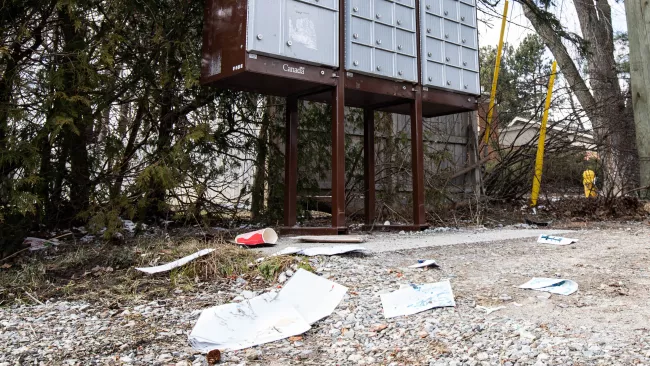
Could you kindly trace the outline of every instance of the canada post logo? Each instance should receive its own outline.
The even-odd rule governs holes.
[[[286,72],[304,75],[305,73],[305,67],[295,68],[297,67],[292,67],[287,64],[284,64],[283,66],[283,70]]]

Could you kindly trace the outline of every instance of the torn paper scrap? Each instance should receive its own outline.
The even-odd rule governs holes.
[[[571,280],[562,279],[540,278],[533,278],[533,279],[522,285],[518,288],[525,289],[530,289],[534,290],[547,292],[566,296],[575,293],[578,289],[578,284]]]
[[[234,351],[302,334],[310,329],[310,325],[330,315],[340,303],[347,291],[345,287],[301,269],[299,269],[279,293],[269,292],[241,303],[218,306],[203,311],[189,337],[190,343],[195,349],[205,352],[214,349]]]
[[[136,268],[136,270],[151,274],[159,273],[164,272],[171,271],[172,269],[180,267],[196,259],[209,254],[215,251],[215,249],[204,249],[196,253],[166,264],[154,267],[140,268]]]
[[[319,255],[330,256],[343,254],[350,253],[367,253],[367,249],[362,246],[356,245],[336,245],[338,246],[319,247],[305,248],[289,247],[282,250],[274,254],[274,256],[283,255],[293,255],[293,254],[309,256],[321,256]]]
[[[52,247],[60,244],[57,239],[49,240],[31,237],[28,237],[24,239],[23,245],[29,245],[29,251],[37,251]]]
[[[239,350],[301,334],[309,330],[310,326],[293,306],[288,306],[283,302],[273,301],[275,294],[268,293],[240,303],[233,303],[207,309],[202,312],[189,337],[189,341],[193,348],[203,352],[207,352],[214,349],[219,349],[223,351],[232,351]]]
[[[239,235],[234,239],[237,244],[248,246],[253,246],[267,244],[276,244],[278,240],[278,234],[272,229],[268,228],[264,229]]]
[[[309,324],[313,324],[318,321],[330,315],[342,300],[348,288],[302,269],[299,269],[291,278],[278,295],[276,301],[284,302],[296,308],[298,311]]]
[[[418,260],[418,263],[408,267],[411,268],[419,268],[434,267],[438,267],[437,262],[436,264],[435,260]]]
[[[541,235],[538,239],[538,243],[544,244],[563,245],[569,245],[578,242],[578,239],[574,239],[568,238],[558,237],[547,235]]]
[[[308,236],[296,237],[299,241],[307,243],[348,243],[352,244],[357,243],[364,243],[365,239],[358,236],[353,236],[342,235],[338,236]]]
[[[381,295],[381,298],[385,317],[390,318],[415,314],[430,309],[440,307],[455,307],[455,301],[450,282],[448,281],[421,285],[410,285],[391,293]]]

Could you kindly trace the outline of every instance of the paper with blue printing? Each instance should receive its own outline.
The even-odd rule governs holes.
[[[420,285],[413,284],[404,286],[398,290],[391,293],[381,295],[381,299],[385,317],[388,318],[411,315],[434,308],[445,307],[454,307],[456,306],[452,289],[449,281],[442,281],[442,282]]]
[[[547,292],[566,296],[570,295],[574,293],[578,290],[578,284],[571,280],[562,279],[540,278],[533,278],[533,279],[522,285],[518,288],[525,289],[529,289],[539,291]]]
[[[351,253],[366,253],[368,252],[366,248],[362,246],[358,245],[335,245],[335,246],[302,248],[294,247],[288,247],[274,254],[273,256],[288,255],[293,255],[318,256],[331,256],[344,254]]]
[[[214,349],[229,351],[239,350],[301,334],[309,330],[312,324],[330,315],[342,300],[348,289],[341,285],[304,270],[300,268],[291,278],[280,292],[269,292],[240,303],[232,303],[206,309],[201,314],[190,334],[189,341],[193,348],[203,352],[208,352]]]
[[[573,239],[569,238],[559,237],[548,235],[541,235],[538,239],[538,243],[543,244],[547,244],[558,245],[562,246],[565,245],[569,245],[578,242],[578,239]]]

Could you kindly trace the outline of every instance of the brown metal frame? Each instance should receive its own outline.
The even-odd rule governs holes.
[[[365,220],[367,225],[372,225],[375,218],[375,163],[374,112],[381,111],[410,115],[411,123],[413,186],[413,225],[403,226],[379,226],[374,228],[382,229],[421,230],[426,227],[424,200],[424,170],[423,115],[428,117],[477,110],[476,97],[448,91],[424,88],[416,83],[400,82],[345,71],[345,0],[339,0],[339,68],[319,66],[260,55],[246,53],[246,28],[240,25],[247,23],[247,1],[235,0],[206,0],[202,75],[201,82],[226,88],[287,97],[286,126],[284,227],[281,233],[338,234],[346,231],[345,203],[345,106],[364,108],[364,204],[366,211]],[[298,112],[299,99],[330,103],[332,107],[332,226],[328,228],[297,228],[297,146],[299,117]],[[219,72],[210,76],[210,63],[220,59]],[[416,0],[416,35],[420,32],[419,0]],[[418,60],[421,60],[421,38],[416,36]],[[288,67],[304,71],[300,73],[287,72]],[[421,79],[421,62],[418,62],[418,79]],[[219,14],[219,19],[214,18],[213,14]],[[217,5],[221,11],[215,13]]]

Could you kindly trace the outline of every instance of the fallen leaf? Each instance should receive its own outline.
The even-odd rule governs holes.
[[[8,269],[12,267],[12,265],[7,263],[3,265],[0,268],[4,269]]]
[[[303,337],[301,336],[293,336],[289,338],[289,341],[294,342],[298,341],[302,341],[303,339]]]
[[[208,365],[215,365],[220,362],[221,358],[221,352],[218,350],[211,350],[207,355],[207,361]]]
[[[388,326],[387,324],[380,324],[382,325],[378,325],[372,328],[371,331],[379,333],[389,327]]]

